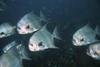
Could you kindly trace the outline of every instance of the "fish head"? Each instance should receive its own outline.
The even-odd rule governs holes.
[[[51,48],[57,48],[54,44],[54,38],[57,37],[55,32],[53,36],[47,29],[47,25],[45,25],[42,27],[43,28],[34,33],[30,39],[29,38],[29,42],[28,46],[30,51],[41,51]]]
[[[15,33],[15,29],[16,27],[11,25],[8,23],[4,23],[0,25],[0,38],[6,37],[11,35]]]
[[[27,19],[23,19],[19,21],[17,25],[17,30],[19,34],[26,34],[31,33],[37,31],[37,30],[33,25],[32,21],[31,21]]]
[[[35,14],[33,13],[35,12],[31,12],[26,14],[25,14],[17,24],[17,30],[19,34],[25,34],[32,33],[38,30],[44,26],[45,23],[46,25],[47,21],[44,17],[42,13],[40,11],[40,16],[39,16]]]
[[[41,26],[39,22],[39,19],[35,18],[38,17],[32,12],[29,13],[24,15],[17,24],[17,30],[19,34],[25,34],[32,33],[38,30],[38,28],[39,30]]]
[[[96,43],[92,45],[90,45],[87,51],[87,55],[88,55],[95,59],[100,60],[100,42]]]
[[[85,26],[76,31],[74,35],[73,34],[73,38],[72,41],[75,46],[79,46],[86,45],[92,43],[96,41],[96,32],[95,34],[94,30],[92,30],[89,26]]]
[[[41,36],[34,36],[34,35],[30,38],[29,42],[28,47],[30,51],[41,51],[47,49],[48,49],[48,47],[45,43],[40,37]],[[40,32],[40,34],[41,34],[41,33]],[[42,38],[43,38],[43,37],[42,36]]]

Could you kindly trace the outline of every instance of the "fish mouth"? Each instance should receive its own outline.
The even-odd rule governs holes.
[[[40,49],[36,47],[34,47],[34,48],[29,45],[29,50],[32,51],[40,51]]]
[[[19,29],[19,26],[17,29],[18,34],[27,34],[29,32],[27,30],[23,30]]]
[[[17,30],[18,32],[18,34],[27,34],[29,33],[25,31],[21,31]]]
[[[74,46],[80,46],[78,42],[74,39],[73,38],[72,42]]]
[[[29,34],[34,32],[36,31],[19,31],[18,29],[18,34]]]

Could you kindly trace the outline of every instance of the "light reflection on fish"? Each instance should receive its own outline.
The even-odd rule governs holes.
[[[14,34],[15,32],[16,26],[12,26],[12,25],[8,23],[4,23],[0,25],[0,38],[7,37]]]
[[[38,16],[35,14],[33,13],[35,12],[31,12],[27,14],[23,17],[21,19],[17,24],[17,30],[19,34],[25,34],[32,33],[38,30],[43,27],[44,24],[47,23],[47,19],[46,21],[44,14],[43,16],[42,12],[40,12],[40,16]]]
[[[100,41],[97,41],[97,42],[90,44],[88,50],[87,51],[87,55],[88,55],[94,59],[99,60],[100,60]]]
[[[60,39],[60,38],[57,31],[57,26],[54,30],[52,35],[46,28],[46,24],[44,27],[32,35],[32,37],[30,38],[28,46],[30,51],[42,51],[49,48],[57,48],[54,44],[54,38],[59,39]]]
[[[24,46],[22,44],[18,44],[14,41],[12,42],[6,46],[5,46],[3,50],[4,52],[0,57],[0,67],[23,67],[22,63],[22,59],[29,59],[27,51],[26,51]]]
[[[97,36],[97,31],[92,29],[88,24],[84,26],[78,30],[77,30],[73,36],[73,37],[72,41],[75,46],[81,46],[89,44],[94,42],[97,41],[96,34]],[[97,28],[96,27],[96,29],[97,29]]]

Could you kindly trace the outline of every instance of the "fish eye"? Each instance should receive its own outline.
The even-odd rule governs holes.
[[[3,35],[6,33],[2,32],[0,34]]]
[[[26,29],[29,29],[31,27],[28,25],[27,24]]]
[[[42,46],[43,46],[42,42],[41,42],[37,45]]]
[[[83,38],[79,41],[84,41],[84,38]]]

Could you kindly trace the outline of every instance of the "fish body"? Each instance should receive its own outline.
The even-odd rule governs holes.
[[[17,57],[11,54],[3,54],[0,58],[0,67],[22,67],[22,63],[19,59],[15,58]]]
[[[0,57],[0,67],[23,67],[22,63],[22,59],[27,59],[26,56],[28,56],[27,52],[22,44],[18,44],[14,41],[12,42],[6,46],[5,46],[3,50],[4,52]]]
[[[55,27],[53,34],[51,34],[46,28],[46,24],[42,29],[33,34],[29,41],[29,45],[28,46],[30,51],[40,51],[50,48],[57,48],[54,44],[54,38],[57,38],[58,40],[59,36],[57,34],[57,29]]]
[[[47,19],[46,21],[44,14],[43,16],[42,12],[40,12],[40,16],[38,16],[35,14],[33,13],[35,12],[31,12],[23,16],[19,22],[17,24],[17,30],[19,34],[25,34],[32,33],[38,30],[42,27],[43,27],[44,24],[47,23]]]
[[[12,26],[12,25],[8,23],[4,23],[0,25],[0,38],[7,37],[13,35],[15,32],[16,26]]]
[[[77,46],[81,46],[89,44],[94,42],[98,40],[96,38],[97,32],[96,31],[92,29],[89,25],[86,25],[84,26],[78,30],[74,33],[72,41],[73,43],[73,45]]]
[[[93,59],[100,60],[100,41],[97,41],[97,42],[90,44],[88,50],[87,51],[87,55],[93,58]]]

